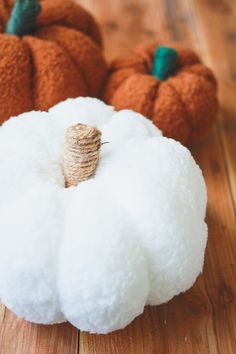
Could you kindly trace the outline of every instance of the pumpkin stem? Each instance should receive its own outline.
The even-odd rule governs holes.
[[[159,80],[163,81],[169,77],[176,69],[177,67],[178,55],[176,50],[175,49],[163,46],[161,46],[156,49],[154,56],[152,72],[152,75],[159,79]]]
[[[6,33],[15,35],[22,36],[26,34],[32,34],[36,27],[36,20],[41,10],[41,5],[39,0],[16,0],[6,27]]]
[[[64,169],[65,183],[66,187],[75,186],[80,182],[87,180],[89,177],[94,176],[99,160],[99,152],[101,145],[101,132],[95,127],[90,127],[86,125],[82,124],[77,124],[72,126],[67,129],[65,140],[64,165]]]

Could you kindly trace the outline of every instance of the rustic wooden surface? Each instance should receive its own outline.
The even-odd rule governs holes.
[[[103,28],[105,40],[105,53],[109,60],[124,52],[141,41],[157,38],[178,40],[196,49],[204,60],[214,71],[219,81],[219,95],[221,107],[217,124],[211,135],[200,145],[191,151],[202,169],[207,183],[209,199],[207,218],[209,229],[209,236],[204,273],[189,291],[175,298],[167,304],[158,307],[146,308],[145,313],[125,329],[111,334],[102,336],[79,333],[69,324],[50,326],[39,326],[28,323],[16,317],[2,306],[0,306],[0,354],[136,354],[236,354],[236,348],[236,227],[235,219],[236,199],[236,30],[236,0],[80,0],[79,2],[96,15]]]

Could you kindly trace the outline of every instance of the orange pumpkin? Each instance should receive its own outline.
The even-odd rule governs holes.
[[[87,96],[99,96],[107,73],[107,66],[101,51],[102,42],[99,27],[91,15],[76,3],[70,0],[21,0],[16,0],[15,4],[10,0],[0,0],[0,46],[1,50],[0,61],[0,124],[11,116],[34,109],[39,110],[47,110],[52,106],[68,97]]]
[[[217,97],[217,82],[212,72],[202,63],[197,55],[192,51],[184,48],[179,45],[171,43],[168,47],[161,47],[165,52],[163,57],[158,43],[151,43],[138,46],[126,55],[117,59],[111,64],[110,73],[104,92],[104,99],[107,103],[111,104],[118,110],[128,108],[141,113],[149,118],[162,130],[164,135],[175,139],[186,145],[191,145],[200,141],[209,131],[216,118],[218,106]],[[160,77],[158,77],[158,71],[159,69]],[[174,54],[174,58],[170,56]]]

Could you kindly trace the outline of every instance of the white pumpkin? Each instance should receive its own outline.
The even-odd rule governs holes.
[[[187,149],[177,142],[163,137],[160,131],[141,115],[128,110],[117,112],[99,100],[87,98],[65,100],[47,112],[29,112],[7,121],[0,129],[0,299],[16,314],[36,323],[51,323],[69,321],[81,330],[104,333],[124,327],[143,311],[145,305],[156,305],[170,300],[173,296],[190,288],[202,270],[207,236],[207,227],[204,221],[206,205],[206,191],[202,173]],[[100,160],[95,177],[81,183],[76,187],[64,188],[63,161],[65,132],[68,127],[78,122],[97,126],[102,133],[102,142],[110,142],[101,146]]]

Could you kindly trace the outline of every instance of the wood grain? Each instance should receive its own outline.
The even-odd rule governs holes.
[[[17,317],[10,311],[6,310],[3,323],[2,323],[0,331],[0,354],[76,354],[78,351],[78,331],[69,324],[63,324],[51,326],[36,325],[25,321]]]
[[[5,307],[0,301],[0,327],[1,327],[4,321],[5,313]]]
[[[78,352],[84,354],[236,354],[236,348],[236,230],[235,216],[236,204],[236,35],[236,2],[231,0],[99,0],[78,0],[98,18],[104,32],[106,57],[110,60],[127,51],[139,42],[156,38],[177,40],[197,50],[205,62],[214,70],[219,82],[219,98],[221,107],[217,124],[211,135],[200,145],[191,150],[202,170],[207,184],[209,200],[208,204],[207,221],[209,229],[209,235],[204,272],[190,290],[176,297],[166,304],[156,307],[147,307],[144,313],[125,329],[106,335],[92,335],[78,332],[68,324],[52,326],[39,326],[28,323],[14,316],[11,312],[0,306],[0,354],[74,354]]]
[[[202,56],[207,64],[210,65],[216,74],[220,83],[219,88],[219,98],[221,108],[219,118],[219,129],[220,139],[222,143],[231,191],[233,197],[235,210],[236,210],[236,138],[236,106],[235,102],[236,92],[236,27],[236,1],[227,0],[215,1],[215,6],[211,6],[212,1],[208,0],[194,0],[192,3],[192,10],[195,14],[196,21],[199,34]],[[208,24],[210,18],[210,26]]]

